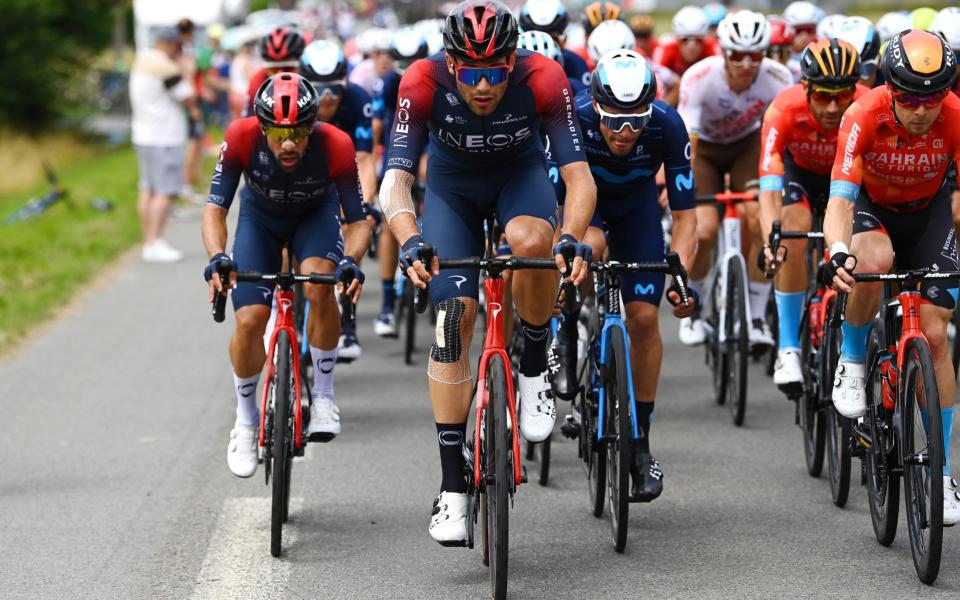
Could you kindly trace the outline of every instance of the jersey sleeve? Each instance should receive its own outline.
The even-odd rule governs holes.
[[[534,95],[537,110],[543,122],[543,130],[551,140],[554,158],[559,167],[578,161],[586,161],[586,155],[583,147],[581,131],[574,104],[574,97],[567,78],[562,68],[555,62],[540,55],[536,54],[529,57],[535,61],[533,71],[530,76],[529,85]]]
[[[351,223],[365,219],[362,208],[362,196],[355,147],[349,135],[331,125],[323,125],[321,131],[324,136],[325,147],[328,163],[329,176],[337,189],[343,213],[347,223]]]
[[[416,174],[420,156],[428,138],[430,121],[433,108],[433,96],[437,85],[432,72],[436,67],[434,62],[428,59],[421,59],[414,63],[404,74],[400,83],[396,109],[389,137],[389,147],[385,169],[397,168],[412,174]]]
[[[372,101],[371,105],[373,114],[372,118],[383,121],[386,117],[384,94],[385,85],[384,80],[381,78],[376,80],[373,89]]]
[[[353,139],[355,140],[356,152],[372,152],[373,148],[372,119],[374,114],[371,97],[366,91],[361,88],[357,88],[357,108],[359,114],[353,135]]]
[[[760,162],[759,166],[760,186],[760,191],[769,191],[782,192],[784,188],[783,180],[784,170],[783,152],[787,133],[789,129],[788,115],[783,106],[775,99],[765,113],[762,126]]]
[[[858,103],[854,102],[847,110],[841,120],[838,138],[837,152],[832,170],[829,197],[837,196],[842,197],[852,202],[857,199],[863,175],[863,150],[868,132],[861,123],[861,119],[866,113]]]
[[[241,118],[233,121],[226,130],[224,140],[221,145],[219,157],[212,177],[208,203],[229,210],[244,171],[252,154],[259,130],[256,118]]]
[[[702,77],[697,77],[699,70],[694,67],[686,71],[680,80],[680,90],[677,110],[685,125],[690,137],[695,137],[700,135],[702,109],[702,94],[697,91],[697,82],[702,80]]]
[[[670,209],[675,211],[695,208],[694,180],[690,161],[691,155],[691,147],[685,124],[675,109],[665,103],[658,102],[654,104],[654,110],[662,110],[667,121],[668,145],[664,158],[664,168]]]

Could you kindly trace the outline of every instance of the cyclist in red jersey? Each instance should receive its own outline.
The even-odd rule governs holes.
[[[654,52],[659,45],[659,41],[654,34],[654,21],[652,15],[642,14],[637,14],[630,18],[628,23],[636,39],[636,51],[647,58],[652,58]]]
[[[258,50],[265,65],[252,75],[249,83],[245,115],[252,115],[254,99],[262,84],[271,76],[281,72],[299,73],[300,59],[306,44],[304,39],[297,31],[283,27],[278,27],[262,38],[259,43]]]
[[[838,150],[831,176],[830,198],[824,228],[826,242],[831,245],[831,256],[825,268],[825,279],[840,291],[849,293],[840,359],[832,396],[837,412],[852,419],[863,415],[866,407],[865,388],[866,341],[880,301],[880,284],[854,283],[851,272],[889,272],[895,260],[899,269],[928,268],[947,271],[958,270],[956,234],[950,215],[950,198],[945,175],[951,162],[960,159],[960,99],[948,91],[956,78],[956,56],[940,37],[918,29],[895,34],[886,48],[881,66],[886,85],[873,89],[849,107],[841,122]],[[922,328],[931,348],[940,400],[945,449],[950,447],[956,381],[947,341],[947,325],[957,298],[956,281],[945,284],[928,280],[920,287]],[[960,506],[946,453],[944,464],[944,526],[960,523]]]
[[[814,209],[821,217],[826,207],[831,170],[834,160],[841,116],[849,105],[869,90],[857,84],[860,74],[860,62],[856,49],[849,43],[835,39],[822,39],[807,46],[801,57],[803,81],[780,92],[766,112],[763,121],[759,170],[761,223],[763,239],[768,239],[774,220],[780,220],[787,231],[811,231]],[[783,245],[793,259],[783,264],[780,258],[772,256],[768,245],[764,245],[761,269],[768,273],[780,271],[774,285],[779,317],[779,351],[774,376],[774,383],[788,395],[802,391],[803,375],[801,369],[799,332],[807,283],[806,262],[803,258],[807,245],[805,240],[785,240]]]
[[[694,6],[686,6],[678,11],[675,15],[672,22],[674,32],[676,37],[670,41],[659,44],[653,55],[654,62],[668,68],[680,76],[692,65],[706,57],[720,54],[720,46],[716,39],[708,36],[709,30],[709,23],[706,16],[701,8]]]

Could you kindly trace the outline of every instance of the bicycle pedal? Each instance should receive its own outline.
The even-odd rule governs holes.
[[[450,541],[438,542],[441,546],[446,547],[468,547],[469,543],[468,540],[460,540],[456,541]]]
[[[324,432],[314,432],[308,436],[308,441],[312,443],[326,443],[332,441],[336,436],[336,434]]]

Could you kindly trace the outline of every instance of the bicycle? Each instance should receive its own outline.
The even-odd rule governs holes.
[[[737,204],[756,200],[756,194],[751,192],[725,192],[697,197],[697,203],[720,203],[724,205],[723,226],[719,233],[716,260],[709,274],[703,305],[710,307],[706,320],[708,330],[705,359],[713,374],[713,383],[716,403],[728,405],[734,425],[742,426],[745,416],[747,393],[747,376],[748,356],[750,351],[749,332],[752,321],[750,312],[748,270],[742,251],[741,219],[735,208]]]
[[[605,503],[610,508],[611,530],[616,552],[623,552],[626,545],[629,503],[637,501],[630,497],[630,468],[632,464],[633,444],[642,434],[637,422],[630,357],[629,336],[621,315],[620,274],[637,272],[658,272],[673,275],[680,289],[681,301],[686,302],[688,295],[687,277],[678,254],[671,252],[664,262],[645,262],[623,263],[612,261],[591,264],[597,283],[597,301],[594,305],[589,327],[590,337],[587,354],[580,377],[585,383],[580,390],[580,444],[578,449],[587,475],[591,512],[596,517],[602,517]]]
[[[526,469],[521,465],[515,387],[503,333],[503,297],[505,284],[502,275],[505,270],[534,269],[557,269],[556,261],[549,258],[523,258],[514,256],[509,258],[472,257],[453,259],[440,259],[440,268],[476,269],[487,273],[483,285],[486,301],[486,330],[476,383],[475,429],[471,443],[464,447],[471,475],[468,479],[467,547],[474,548],[474,528],[479,510],[483,528],[483,563],[488,566],[493,597],[498,600],[506,599],[508,566],[509,510],[518,485],[527,481]],[[420,313],[426,310],[426,290],[418,290],[414,303]],[[427,265],[435,255],[432,246],[425,246],[421,253]],[[514,424],[508,429],[507,420]]]
[[[864,464],[869,509],[875,535],[880,545],[889,546],[896,536],[901,475],[904,487],[904,503],[913,562],[919,579],[929,585],[937,578],[941,559],[943,519],[943,480],[941,476],[944,458],[939,396],[930,348],[921,330],[920,312],[921,298],[916,286],[924,279],[948,280],[960,278],[960,272],[933,272],[926,268],[886,273],[852,275],[856,282],[883,282],[883,298],[878,316],[868,341],[866,381],[867,407],[862,422],[853,427],[853,434]],[[901,283],[900,292],[893,294],[893,282]]]
[[[309,403],[302,403],[303,383],[293,311],[295,302],[294,285],[304,283],[334,285],[338,283],[333,274],[315,274],[303,275],[286,272],[263,274],[251,272],[237,272],[237,282],[267,282],[276,286],[278,312],[267,350],[266,373],[263,397],[260,413],[258,440],[258,459],[264,466],[266,485],[270,485],[272,477],[271,536],[271,556],[279,557],[282,549],[282,526],[288,521],[292,465],[294,456],[303,456],[306,440],[303,431],[310,418]],[[224,322],[227,295],[217,293],[213,306],[213,317],[216,322]],[[230,274],[229,269],[217,268],[221,280],[226,281]],[[347,302],[352,309],[352,302],[349,296],[341,294],[341,302]],[[353,277],[345,277],[343,282],[346,290]]]
[[[4,224],[12,224],[34,218],[44,213],[58,202],[63,201],[71,211],[75,208],[69,199],[67,190],[59,181],[50,164],[44,160],[42,165],[46,178],[52,188],[46,195],[28,200],[21,208],[7,216],[4,220]],[[106,210],[101,207],[97,210]],[[104,202],[101,198],[98,202]]]

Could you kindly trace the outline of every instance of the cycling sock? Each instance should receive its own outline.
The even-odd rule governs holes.
[[[841,326],[842,335],[841,358],[844,362],[865,363],[867,338],[872,326],[871,322],[861,326],[854,326],[845,320]]]
[[[381,313],[389,314],[394,312],[396,293],[396,282],[392,279],[382,279],[382,287],[383,295]]]
[[[557,336],[558,340],[561,344],[565,344],[571,347],[576,344],[578,336],[577,325],[579,317],[579,307],[575,312],[568,314],[561,310],[558,321]]]
[[[772,285],[770,282],[759,282],[749,281],[749,288],[750,306],[751,318],[754,320],[765,320],[766,309]]]
[[[649,439],[651,426],[654,414],[654,406],[655,402],[635,402],[638,426],[641,431],[642,435],[637,441],[636,449],[643,453],[650,453],[650,448]]]
[[[441,492],[447,491],[458,493],[465,493],[467,489],[465,474],[465,462],[462,448],[465,437],[466,422],[459,424],[446,424],[436,423],[440,454],[442,475]]]
[[[775,291],[775,296],[779,319],[779,350],[799,350],[800,346],[799,334],[800,324],[802,317],[805,292],[799,292],[791,293]]]
[[[251,427],[258,426],[259,422],[259,413],[256,398],[256,390],[260,375],[260,373],[250,377],[242,378],[234,374],[235,389],[237,396],[237,404],[235,425],[240,426]]]
[[[951,476],[950,461],[949,461],[953,416],[954,407],[941,408],[941,420],[943,435],[944,455],[943,476]]]
[[[341,334],[347,338],[356,337],[356,332],[355,325],[348,323],[343,322],[341,325]]]
[[[311,394],[313,400],[315,401],[322,397],[330,399],[334,399],[334,387],[333,380],[337,354],[338,350],[334,348],[330,350],[323,350],[310,346],[310,352],[314,370],[314,381]]]
[[[520,327],[524,337],[524,347],[520,361],[519,370],[521,374],[530,377],[538,376],[547,369],[546,349],[549,338],[549,320],[540,325],[533,325],[520,318]]]

